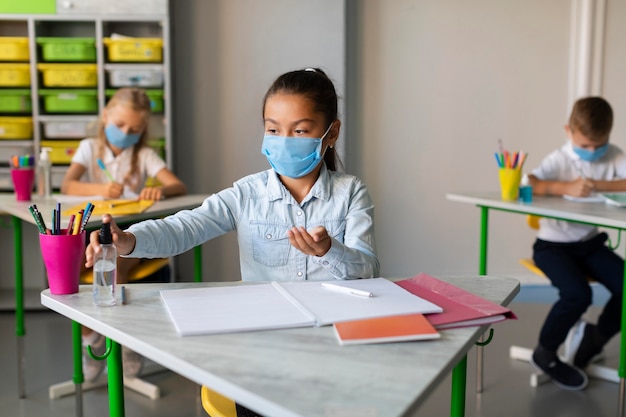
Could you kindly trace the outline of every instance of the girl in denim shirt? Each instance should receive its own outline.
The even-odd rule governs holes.
[[[373,203],[363,182],[358,178],[337,171],[337,159],[334,147],[342,125],[337,116],[337,95],[332,82],[321,69],[308,68],[283,74],[273,84],[265,95],[263,109],[265,132],[261,150],[268,160],[271,169],[242,178],[231,187],[208,197],[199,208],[185,210],[161,220],[140,222],[122,232],[108,214],[103,217],[103,222],[110,222],[118,252],[123,256],[147,258],[166,257],[182,253],[211,239],[231,231],[237,231],[242,279],[246,281],[281,281],[371,278],[379,276],[379,265],[374,242]],[[100,250],[97,232],[93,232],[86,253],[86,266],[92,266],[94,253]]]

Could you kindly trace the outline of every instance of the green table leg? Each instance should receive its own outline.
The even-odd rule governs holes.
[[[454,417],[459,416],[465,416],[465,400],[466,382],[467,360],[467,355],[465,355],[461,361],[457,364],[453,370],[452,377],[452,388],[451,395],[452,399],[451,404],[451,410],[450,415]]]
[[[22,223],[20,217],[12,216],[12,223],[14,238],[14,262],[15,284],[15,304],[16,326],[18,364],[18,390],[19,398],[26,398],[25,387],[25,368],[24,341],[25,332],[24,315],[24,300],[23,277],[23,256],[22,233]]]
[[[113,340],[108,339],[107,342],[110,342],[110,351],[107,357],[108,379],[110,417],[124,417],[125,413],[124,408],[124,390],[123,375],[121,351],[121,345]]]
[[[465,415],[465,399],[466,385],[467,363],[467,355],[465,355],[461,361],[454,368],[452,374],[451,409],[450,415],[453,417],[461,417]],[[481,207],[480,253],[479,258],[479,275],[486,275],[487,255],[488,221],[488,207]],[[477,346],[477,391],[482,393],[482,346]]]
[[[202,282],[202,249],[201,245],[199,245],[194,248],[194,281],[197,282]]]
[[[622,297],[621,333],[620,338],[620,357],[618,373],[620,379],[618,403],[618,417],[624,417],[626,388],[625,384],[626,370],[626,292],[623,292]],[[624,281],[626,284],[626,265],[624,271]],[[622,229],[618,232],[621,233]]]
[[[84,381],[84,377],[82,367],[82,341],[81,326],[78,322],[72,321],[72,334],[73,356],[73,364],[74,370],[73,381],[75,385],[76,417],[83,417],[82,392],[82,384]]]

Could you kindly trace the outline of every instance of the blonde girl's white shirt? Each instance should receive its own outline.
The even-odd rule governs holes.
[[[622,150],[613,144],[609,144],[607,151],[600,159],[592,162],[582,160],[574,151],[572,143],[569,139],[563,146],[547,155],[541,162],[539,166],[533,170],[532,174],[541,180],[552,181],[572,181],[581,176],[595,180],[616,180],[626,178],[626,156]],[[598,234],[598,227],[553,219],[541,218],[540,227],[537,237],[542,240],[554,242],[577,242],[589,239]],[[587,203],[591,204],[602,204],[600,203]]]
[[[125,184],[122,198],[136,198],[145,185],[147,178],[156,176],[159,171],[167,166],[165,163],[155,151],[147,146],[140,149],[138,157],[139,171],[132,179],[132,184]],[[81,141],[72,159],[72,163],[77,163],[85,167],[86,169],[80,180],[84,182],[97,183],[106,183],[110,181],[99,166],[96,161],[98,157],[98,139],[88,138]],[[115,181],[119,183],[124,183],[124,178],[131,168],[132,154],[132,147],[124,149],[118,156],[115,156],[109,147],[105,147],[102,159],[107,169]]]

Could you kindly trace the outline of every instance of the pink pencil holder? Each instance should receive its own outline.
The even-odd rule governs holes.
[[[84,259],[86,232],[76,235],[65,235],[66,230],[64,228],[61,235],[55,235],[39,234],[41,251],[47,273],[49,287],[51,294],[72,294],[78,292],[81,267]]]
[[[31,201],[31,195],[34,183],[35,170],[30,168],[24,168],[22,169],[11,169],[11,175],[14,186],[17,201]]]

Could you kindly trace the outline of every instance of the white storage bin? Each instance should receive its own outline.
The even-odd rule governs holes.
[[[131,86],[140,87],[161,87],[163,84],[164,76],[162,66],[143,66],[139,67],[135,66],[124,67],[118,66],[108,70],[109,81],[110,87],[127,87]]]
[[[5,141],[0,143],[0,160],[3,163],[8,163],[13,155],[24,155],[28,154],[33,155],[34,151],[33,146],[31,141],[22,143],[16,142],[9,142]]]
[[[92,121],[55,121],[43,122],[44,128],[44,137],[49,138],[76,139],[81,139],[91,137],[96,133],[97,122],[96,118]]]

